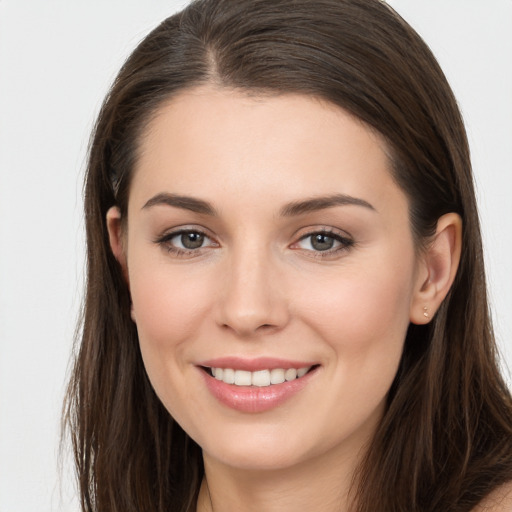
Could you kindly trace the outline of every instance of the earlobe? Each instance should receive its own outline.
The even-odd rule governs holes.
[[[418,280],[411,305],[410,321],[415,324],[425,324],[430,321],[448,293],[454,281],[460,259],[462,240],[462,222],[460,216],[455,213],[449,213],[442,216],[438,221],[435,235],[424,253],[418,274]]]
[[[118,207],[111,207],[106,214],[106,223],[109,236],[110,247],[114,256],[121,266],[125,279],[128,281],[126,258],[123,240],[123,234],[121,213]]]

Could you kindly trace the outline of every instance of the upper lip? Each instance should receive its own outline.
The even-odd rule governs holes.
[[[261,370],[284,369],[294,368],[296,369],[314,366],[319,363],[308,361],[301,361],[284,359],[269,357],[261,357],[250,359],[230,356],[206,360],[199,363],[198,366],[213,368],[226,368],[249,371],[253,372]]]

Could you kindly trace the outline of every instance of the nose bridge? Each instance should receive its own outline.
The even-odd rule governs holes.
[[[230,328],[238,334],[245,336],[253,334],[261,330],[276,330],[283,327],[287,320],[287,308],[284,291],[281,285],[282,277],[280,273],[277,259],[268,246],[256,243],[239,244],[233,248],[228,257],[225,279],[221,285],[222,289],[220,304],[220,324]]]

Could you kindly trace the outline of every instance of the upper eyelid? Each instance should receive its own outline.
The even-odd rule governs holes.
[[[203,235],[209,238],[214,238],[214,237],[209,230],[203,227],[199,226],[183,225],[184,226],[179,226],[167,229],[162,231],[161,234],[157,235],[157,240],[162,239],[166,239],[171,238],[180,234],[185,233],[195,232]]]
[[[337,230],[331,229],[314,229],[310,231],[303,235],[301,235],[306,237],[315,234],[323,234],[337,236],[345,238],[349,238],[350,236],[349,234],[345,232],[341,232]]]
[[[340,238],[353,240],[355,238],[348,231],[337,228],[330,226],[309,226],[301,228],[295,232],[294,236],[299,240],[315,234],[325,234],[340,237]]]

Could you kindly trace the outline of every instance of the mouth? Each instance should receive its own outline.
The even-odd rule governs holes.
[[[320,373],[321,365],[315,362],[297,361],[268,357],[262,357],[251,359],[227,356],[200,362],[197,367],[202,375],[206,387],[217,401],[231,409],[244,413],[264,413],[292,401],[293,397],[302,395],[305,388],[311,389],[312,384]]]
[[[294,381],[302,378],[309,373],[316,369],[320,365],[313,365],[309,366],[296,368],[280,368],[264,369],[252,371],[230,368],[201,366],[201,369],[209,375],[219,381],[232,385],[242,387],[268,387]]]

